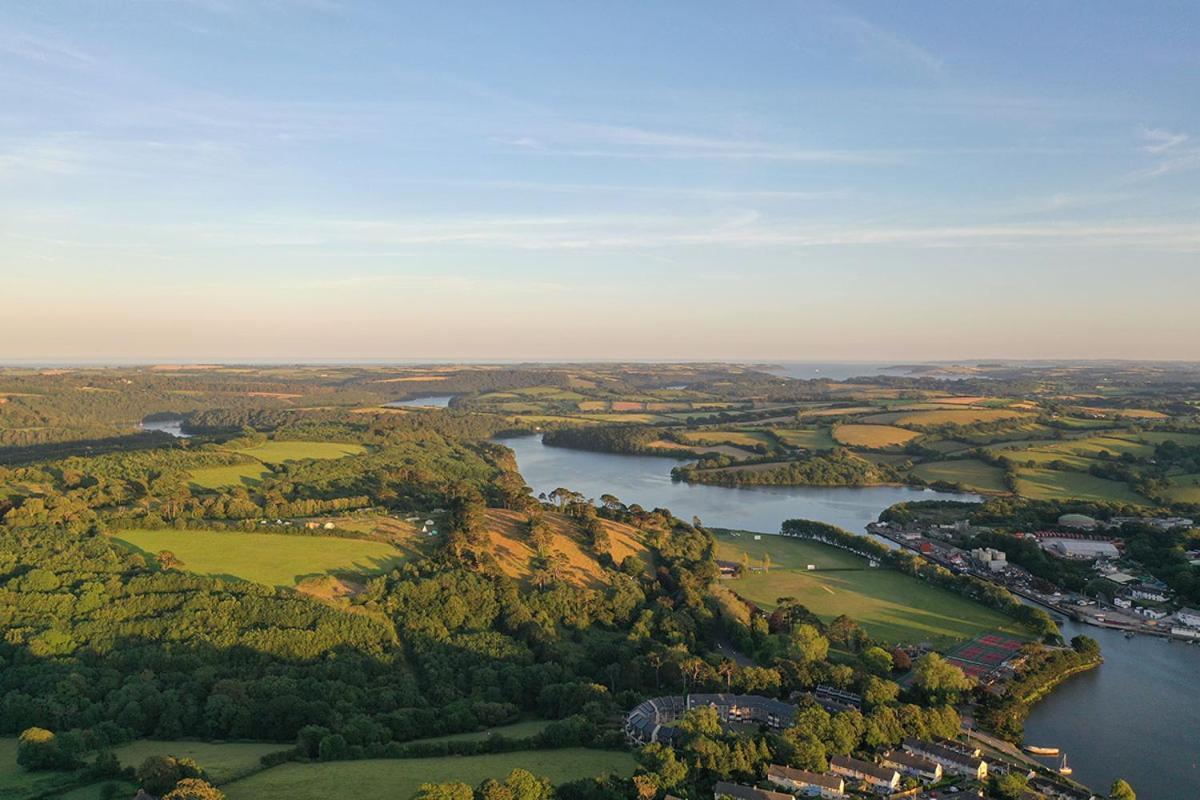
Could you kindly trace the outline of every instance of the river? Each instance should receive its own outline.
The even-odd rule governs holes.
[[[1129,780],[1142,800],[1171,800],[1200,797],[1200,647],[1142,637],[1125,639],[1121,633],[1067,621],[1062,628],[1066,638],[1082,633],[1099,640],[1106,662],[1097,669],[1070,679],[1035,707],[1026,725],[1028,743],[1058,746],[1067,753],[1078,781],[1104,792],[1116,776]],[[858,533],[884,509],[898,501],[936,498],[978,500],[977,496],[939,493],[910,487],[789,487],[731,488],[671,482],[669,469],[680,462],[665,457],[616,455],[544,446],[537,436],[502,440],[516,453],[519,469],[536,494],[564,486],[595,499],[606,492],[646,508],[665,507],[684,520],[697,514],[705,525],[775,533],[785,518],[805,518],[823,521]]]
[[[398,408],[446,408],[455,395],[432,395],[413,398],[385,403],[383,407]]]

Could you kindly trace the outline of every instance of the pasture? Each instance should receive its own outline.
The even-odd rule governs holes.
[[[550,720],[524,720],[518,722],[481,731],[452,734],[415,740],[421,743],[432,743],[466,741],[480,741],[488,739],[494,736],[501,736],[512,739],[520,739],[532,737],[540,733],[548,726]]]
[[[434,758],[367,760],[308,764],[289,763],[266,770],[222,787],[229,800],[255,800],[266,797],[288,798],[292,800],[325,800],[331,797],[384,797],[407,800],[415,796],[424,782],[460,781],[474,786],[489,778],[503,779],[513,768],[524,768],[557,784],[610,773],[626,777],[633,773],[636,763],[632,755],[623,751],[576,748]]]
[[[1170,479],[1170,486],[1165,493],[1172,503],[1200,503],[1200,474],[1178,475]]]
[[[192,758],[203,768],[213,783],[222,784],[247,775],[261,768],[260,759],[267,754],[287,750],[290,745],[276,743],[236,742],[212,743],[193,741],[138,740],[115,748],[114,752],[123,766],[137,768],[147,757],[159,755]]]
[[[161,529],[122,531],[112,536],[114,540],[151,558],[163,550],[171,551],[181,563],[180,569],[187,572],[282,587],[293,587],[305,577],[350,574],[359,575],[386,572],[406,561],[405,555],[390,544],[376,541],[320,536],[218,531]]]
[[[1036,468],[1018,468],[1016,472],[1016,489],[1021,496],[1036,500],[1068,500],[1073,499],[1106,502],[1121,502],[1135,504],[1147,504],[1147,499],[1134,492],[1126,483],[1100,478],[1086,473]]]
[[[717,445],[726,444],[738,447],[752,448],[761,444],[769,448],[774,447],[774,440],[769,434],[758,431],[740,430],[706,430],[679,433],[679,438],[690,444],[705,445]]]
[[[806,540],[765,535],[757,543],[749,533],[735,538],[724,532],[718,536],[718,558],[739,563],[742,553],[749,555],[752,568],[761,566],[763,553],[770,553],[770,571],[755,571],[749,576],[724,582],[730,590],[765,609],[772,609],[780,597],[793,597],[826,622],[844,613],[858,622],[873,638],[886,643],[913,643],[927,641],[941,648],[988,631],[1001,630],[1021,637],[1028,634],[1013,620],[987,607],[894,570],[868,567],[864,560],[842,550]],[[806,565],[815,564],[817,569],[809,572]]]
[[[852,447],[877,448],[884,448],[902,445],[918,437],[919,433],[890,425],[872,424],[844,424],[833,427],[833,437],[841,444]]]
[[[272,440],[253,447],[241,448],[235,451],[269,464],[277,464],[289,461],[309,459],[333,459],[359,454],[365,451],[365,447],[360,444],[310,441],[278,441]]]
[[[223,487],[240,485],[250,487],[256,485],[265,477],[273,473],[263,463],[255,461],[249,463],[200,468],[191,471],[189,475],[189,482],[195,487],[210,489],[217,489]]]
[[[798,429],[791,429],[781,428],[773,431],[778,438],[788,446],[806,449],[820,450],[831,449],[837,445],[828,428]]]
[[[1021,412],[1004,409],[970,408],[921,411],[906,414],[895,420],[895,424],[903,426],[930,427],[950,424],[959,425],[968,425],[980,422],[992,422],[1000,420],[1014,419],[1029,416]]]
[[[959,459],[918,464],[911,469],[910,473],[930,483],[943,482],[960,485],[966,490],[990,493],[1008,493],[1004,470],[976,459]]]

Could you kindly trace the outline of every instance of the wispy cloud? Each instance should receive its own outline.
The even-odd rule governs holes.
[[[857,16],[845,15],[836,18],[836,23],[851,39],[865,56],[890,63],[898,63],[932,73],[942,73],[944,66],[942,60],[931,52],[908,39],[876,24]]]
[[[44,65],[76,68],[92,66],[96,62],[96,58],[84,50],[68,42],[56,38],[37,35],[29,32],[0,30],[0,55],[14,57]]]
[[[1190,135],[1158,128],[1144,127],[1141,132],[1143,152],[1152,157],[1154,164],[1134,174],[1135,179],[1153,178],[1200,169],[1200,145]]]

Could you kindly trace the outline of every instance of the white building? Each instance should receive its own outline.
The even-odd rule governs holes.
[[[1101,558],[1118,558],[1120,554],[1114,543],[1110,541],[1057,538],[1044,538],[1040,542],[1041,547],[1053,555],[1065,558],[1084,560],[1095,560]]]
[[[1179,622],[1188,627],[1193,628],[1200,628],[1200,610],[1189,608],[1182,608],[1177,612],[1176,617]]]

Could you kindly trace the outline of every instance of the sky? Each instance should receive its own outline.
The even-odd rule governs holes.
[[[635,359],[917,360],[996,358],[1200,358],[1200,5],[1193,2],[832,2],[617,0],[566,2],[356,2],[352,0],[12,0],[0,8],[0,360]]]

